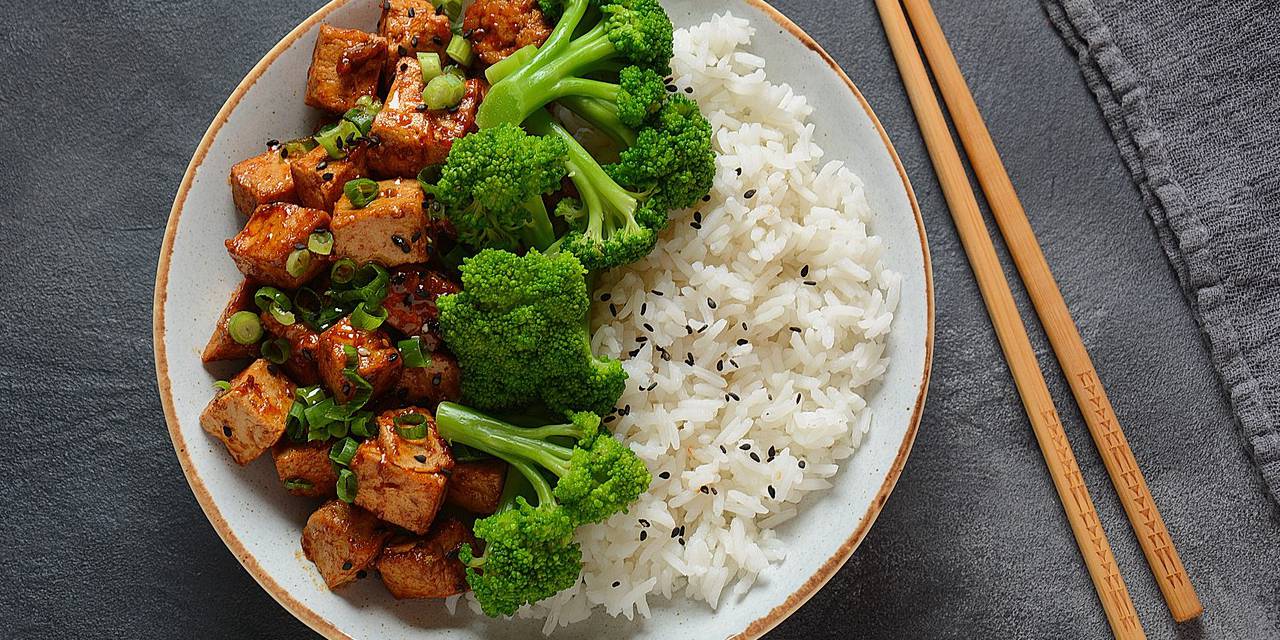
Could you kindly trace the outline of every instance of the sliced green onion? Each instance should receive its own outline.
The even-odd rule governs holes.
[[[430,356],[425,354],[422,349],[420,336],[398,342],[397,347],[401,355],[404,366],[410,368],[426,368],[432,365],[432,360]]]
[[[344,405],[347,417],[353,415],[367,404],[372,396],[373,388],[371,384],[361,376],[353,369],[348,369],[343,372],[344,377],[354,385],[356,389],[356,393],[349,402]]]
[[[325,230],[319,230],[311,234],[308,239],[307,247],[310,252],[318,255],[327,256],[332,253],[334,242],[334,238],[332,232]]]
[[[429,53],[418,53],[417,58],[422,72],[424,85],[443,73],[441,59],[438,53],[431,52]]]
[[[447,109],[457,106],[465,95],[465,82],[457,76],[450,73],[446,73],[435,78],[427,84],[423,94],[423,100],[428,109],[435,110]]]
[[[428,432],[428,421],[425,415],[415,413],[409,413],[395,418],[396,431],[402,438],[410,440],[419,440],[425,438]]]
[[[336,488],[338,498],[347,503],[353,503],[355,499],[358,489],[357,480],[353,472],[348,469],[342,469],[339,471]]]
[[[349,120],[343,119],[336,124],[325,127],[314,137],[319,146],[323,147],[332,159],[344,159],[347,155],[347,148],[362,135],[360,129]]]
[[[352,303],[364,302],[373,305],[380,305],[387,295],[390,278],[390,275],[386,268],[376,263],[368,262],[359,268],[349,283],[352,289],[336,292],[333,297],[341,302]]]
[[[258,315],[249,311],[241,311],[232,315],[227,322],[227,330],[235,342],[242,345],[256,344],[263,336],[263,329]]]
[[[464,66],[470,66],[473,59],[473,55],[471,43],[464,36],[455,34],[446,49],[446,54],[455,61]]]
[[[343,191],[347,198],[355,209],[362,209],[379,197],[380,192],[380,188],[377,182],[366,178],[360,178],[346,182]]]
[[[284,482],[284,488],[289,491],[302,490],[311,490],[314,485],[310,482],[302,479],[298,479],[291,479]]]
[[[492,65],[485,71],[485,75],[490,84],[496,84],[527,63],[537,54],[538,48],[534,45],[527,45],[504,59]]]
[[[340,466],[348,466],[357,451],[358,444],[354,439],[348,438],[343,438],[335,443],[330,450],[329,459]]]
[[[388,312],[385,307],[377,306],[371,306],[366,303],[360,303],[351,314],[351,323],[355,328],[367,331],[371,331],[377,329],[385,322],[388,317]]]
[[[313,255],[309,250],[304,248],[295,250],[289,254],[286,264],[286,270],[289,275],[296,278],[301,277],[306,274],[312,265]]]
[[[331,438],[345,438],[349,432],[349,423],[344,419],[342,420],[338,420],[331,423],[328,430]]]
[[[282,338],[267,341],[262,343],[260,350],[263,357],[269,361],[277,365],[282,364],[290,358],[291,354],[291,347],[288,341]]]
[[[303,138],[284,143],[281,153],[282,158],[287,160],[292,157],[301,157],[315,148],[317,144],[313,138]]]
[[[462,0],[433,0],[433,4],[438,7],[443,7],[446,15],[453,21],[457,21],[462,13]]]
[[[379,113],[383,107],[382,101],[375,97],[370,95],[363,95],[357,99],[357,108],[371,111],[375,113]]]
[[[373,415],[368,412],[361,412],[351,418],[349,425],[351,435],[358,437],[365,438],[372,437],[374,434],[372,427],[373,421]]]
[[[346,358],[346,368],[353,369],[358,365],[358,351],[353,345],[342,345],[345,358]]]
[[[331,269],[330,278],[333,283],[341,286],[351,283],[355,277],[358,268],[356,263],[353,260],[344,258],[335,263]]]
[[[446,75],[452,75],[464,82],[468,79],[466,71],[460,65],[450,65],[444,68],[443,73]]]
[[[280,290],[273,287],[262,287],[255,292],[254,301],[257,307],[263,311],[267,311],[273,306],[277,306],[286,311],[292,308],[290,299]]]
[[[274,305],[270,308],[269,312],[276,321],[285,326],[292,326],[296,321],[296,316],[291,312],[282,309]]]
[[[305,412],[306,405],[301,401],[296,401],[292,404],[286,419],[286,436],[291,440],[297,442],[306,441],[307,431]]]
[[[357,101],[357,106],[347,111],[343,116],[344,120],[351,122],[362,135],[367,135],[371,129],[375,119],[382,109],[383,105],[381,101],[371,96],[361,96]]]
[[[228,391],[232,388],[230,382],[223,380],[219,380],[214,382],[214,387],[221,391]]]
[[[324,400],[326,395],[323,389],[318,385],[310,387],[301,387],[296,390],[295,394],[298,400],[306,406],[313,406]]]

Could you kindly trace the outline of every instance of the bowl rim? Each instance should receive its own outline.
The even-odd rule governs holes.
[[[180,218],[197,171],[221,129],[249,89],[285,51],[323,19],[352,0],[331,0],[290,31],[261,58],[232,92],[207,129],[185,171],[168,218],[158,261],[153,301],[153,347],[158,389],[169,434],[184,475],[204,514],[226,546],[262,588],[297,619],[330,640],[354,640],[323,615],[302,603],[283,588],[247,549],[225,519],[195,469],[178,422],[173,400],[165,342],[165,307],[174,243]],[[840,65],[806,32],[765,0],[742,0],[764,13],[827,63],[849,89],[873,123],[900,176],[916,221],[922,252],[926,300],[926,329],[924,363],[920,388],[904,438],[886,476],[858,527],[816,571],[781,603],[729,638],[736,640],[750,640],[761,637],[797,610],[834,576],[860,544],[883,509],[902,472],[917,435],[931,375],[935,330],[935,310],[933,273],[928,241],[918,201],[900,158],[887,133],[866,99]]]

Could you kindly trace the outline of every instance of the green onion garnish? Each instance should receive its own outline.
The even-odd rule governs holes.
[[[360,129],[349,120],[343,119],[334,125],[330,125],[320,130],[313,139],[325,149],[331,159],[344,159],[347,155],[347,148],[362,135]]]
[[[227,322],[227,330],[235,342],[242,345],[256,344],[263,336],[263,329],[258,315],[249,311],[241,311],[232,315]]]
[[[344,345],[342,346],[346,362],[346,368],[353,369],[357,367],[358,361],[358,351],[353,345]]]
[[[371,427],[373,420],[373,415],[368,412],[360,412],[351,419],[349,428],[351,435],[358,437],[365,438],[372,437],[374,433]]]
[[[348,503],[353,503],[358,490],[356,477],[350,470],[344,468],[339,471],[336,487],[338,498]]]
[[[223,380],[219,380],[214,382],[214,386],[221,391],[228,391],[232,388],[230,382]]]
[[[282,158],[286,159],[300,157],[316,148],[317,144],[313,138],[302,138],[284,143],[282,150]]]
[[[395,418],[396,431],[402,438],[410,440],[419,440],[425,438],[428,432],[428,422],[426,416],[416,413],[409,413]]]
[[[343,118],[354,125],[361,135],[368,135],[376,117],[382,109],[383,105],[381,101],[371,96],[361,96],[357,101],[357,106],[344,114]]]
[[[344,193],[354,208],[358,209],[362,209],[379,197],[380,188],[377,182],[366,178],[360,178],[346,182],[344,186]]]
[[[295,250],[289,254],[286,264],[286,270],[289,275],[296,278],[304,275],[310,268],[312,263],[313,255],[309,250],[304,248]]]
[[[286,310],[290,310],[292,304],[287,295],[278,289],[271,287],[262,287],[255,292],[254,301],[257,307],[263,311],[267,311],[274,305]]]
[[[430,52],[432,53],[418,53],[417,58],[422,72],[424,85],[443,73],[441,59],[438,53]]]
[[[453,21],[457,21],[462,13],[462,0],[433,0],[433,4],[439,7],[443,7],[446,15]]]
[[[329,455],[329,459],[340,466],[348,466],[357,451],[358,444],[354,439],[348,438],[343,438],[335,443],[331,448]]]
[[[351,314],[351,322],[354,327],[362,330],[371,331],[380,327],[388,317],[388,312],[385,307],[379,306],[371,306],[366,303],[360,303]]]
[[[317,385],[310,387],[301,387],[297,389],[295,394],[299,401],[303,403],[307,406],[313,406],[325,399],[325,393],[322,387]]]
[[[267,360],[277,365],[282,364],[290,358],[291,354],[291,347],[289,342],[284,339],[280,338],[263,342],[260,348],[261,354]]]
[[[402,361],[405,367],[412,368],[426,368],[431,366],[432,360],[430,356],[425,354],[422,349],[420,337],[415,337],[398,342],[397,347],[402,357]]]
[[[472,51],[472,47],[469,41],[461,35],[454,35],[446,49],[446,54],[451,58],[463,66],[470,66],[473,58]]]
[[[353,369],[348,369],[343,372],[344,377],[356,387],[356,393],[349,402],[344,405],[345,416],[349,417],[353,415],[367,404],[372,397],[373,389],[372,384],[366,380]]]
[[[298,490],[308,490],[312,489],[314,485],[308,481],[300,479],[291,479],[284,482],[284,488],[291,491]]]
[[[428,109],[435,110],[447,109],[457,106],[466,94],[465,82],[457,76],[451,73],[445,73],[429,81],[423,93],[423,100]]]
[[[344,258],[336,262],[331,269],[330,276],[331,281],[337,285],[345,285],[352,282],[357,272],[357,265],[353,260]]]
[[[318,255],[327,256],[332,253],[334,242],[334,238],[332,232],[325,230],[319,230],[311,234],[308,239],[307,247],[310,252]]]

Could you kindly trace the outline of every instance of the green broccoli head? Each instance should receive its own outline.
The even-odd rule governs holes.
[[[602,522],[617,513],[623,512],[648,489],[652,478],[645,464],[626,446],[606,433],[574,449],[569,462],[569,471],[560,478],[554,489],[554,495],[564,509],[579,523],[593,523]]]
[[[558,189],[567,172],[564,145],[558,139],[529,136],[517,125],[505,125],[471,134],[455,141],[437,183],[427,187],[442,205],[464,243],[475,248],[495,248],[514,249],[519,246],[547,246],[552,238],[549,218],[544,207],[540,211],[541,196]]]
[[[634,63],[660,68],[668,65],[673,55],[673,25],[668,15],[657,0],[601,0],[600,9],[604,17],[603,22],[608,39],[620,55]]]
[[[628,127],[639,127],[651,116],[658,112],[667,101],[667,91],[664,77],[654,70],[635,66],[628,66],[621,70],[619,77],[619,88],[616,102],[618,117]]]
[[[655,201],[670,209],[677,209],[691,206],[708,193],[713,185],[716,169],[711,125],[701,113],[696,103],[682,96],[671,98],[638,134],[636,143],[622,152],[618,163],[607,167],[610,176],[633,189],[652,190]]]
[[[638,202],[629,209],[606,208],[589,215],[584,225],[581,221],[578,226],[561,240],[560,249],[576,255],[587,269],[597,271],[633,263],[642,259],[652,252],[658,241],[660,231],[665,227],[666,211],[658,218],[648,202],[642,203]],[[663,224],[652,224],[660,219]]]
[[[555,412],[583,411],[610,412],[623,390],[627,376],[618,361],[592,355],[586,323],[590,302],[583,264],[569,252],[548,256],[534,250],[521,257],[506,251],[488,250],[466,260],[461,268],[463,292],[440,298],[437,303],[445,341],[457,357],[463,374],[462,387],[465,398],[477,407],[493,410],[523,408],[540,401]]]
[[[478,521],[474,525],[474,535],[486,543],[483,556],[476,557],[468,544],[461,548],[459,558],[467,565],[466,578],[485,614],[492,617],[513,615],[520,607],[552,596],[576,583],[581,569],[581,549],[572,539],[577,524],[568,513],[551,505],[532,506],[522,497],[518,497],[514,507]]]

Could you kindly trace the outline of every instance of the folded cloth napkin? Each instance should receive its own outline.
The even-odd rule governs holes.
[[[1044,0],[1045,10],[1069,46],[1077,53],[1082,71],[1099,104],[1198,321],[1251,453],[1273,499],[1280,499],[1280,293],[1280,72],[1280,28],[1274,0],[1189,0],[1157,2],[1146,0]]]

